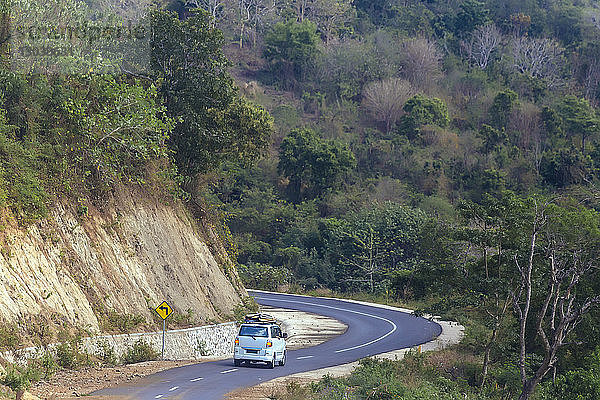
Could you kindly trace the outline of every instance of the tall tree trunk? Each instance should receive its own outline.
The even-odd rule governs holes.
[[[496,315],[496,319],[490,340],[486,346],[485,350],[483,366],[482,371],[482,376],[481,383],[480,387],[483,388],[486,382],[489,366],[491,350],[496,339],[504,316],[508,308],[510,301],[510,296],[505,301],[502,309],[498,315]],[[496,296],[496,309],[500,308],[499,307],[499,300]]]
[[[245,23],[243,22],[241,22],[240,27],[240,33],[239,44],[239,48],[242,49],[243,47],[243,38],[245,27]]]
[[[519,363],[522,383],[524,387],[527,382],[527,377],[525,368],[526,350],[526,326],[530,309],[532,292],[532,277],[533,261],[538,230],[536,221],[534,221],[533,231],[531,237],[529,257],[526,268],[522,273],[522,277],[524,281],[525,297],[525,303],[519,317],[520,328],[519,335],[520,348]]]
[[[486,280],[489,280],[489,275],[488,262],[487,247],[484,243],[483,254],[484,252],[484,260],[485,270]]]
[[[495,341],[497,334],[497,329],[498,328],[494,327],[491,338],[486,346],[485,351],[482,372],[482,377],[480,387],[483,388],[486,382],[488,372],[490,356],[491,351],[493,344]]]
[[[532,377],[525,382],[523,386],[522,391],[519,397],[519,400],[528,400],[534,392],[536,387],[540,382],[550,368],[550,360],[546,357],[544,361],[540,367]]]

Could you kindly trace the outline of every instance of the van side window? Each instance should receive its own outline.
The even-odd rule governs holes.
[[[281,331],[279,327],[274,326],[273,328],[272,326],[272,333],[273,337],[277,337],[275,338],[281,337]]]

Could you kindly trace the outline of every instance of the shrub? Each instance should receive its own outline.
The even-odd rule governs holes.
[[[259,306],[252,297],[247,296],[243,298],[241,303],[236,305],[234,308],[234,318],[238,321],[243,321],[246,314],[250,313],[254,313],[259,311]]]
[[[199,352],[201,356],[207,356],[211,353],[210,352],[205,342],[201,340],[196,341],[195,350],[198,354]]]
[[[40,379],[40,374],[36,369],[30,366],[22,367],[15,365],[11,365],[6,371],[6,372],[0,379],[0,383],[8,387],[16,392],[22,391],[28,389],[32,383]]]
[[[126,365],[127,364],[132,364],[147,361],[152,361],[158,359],[158,352],[155,351],[150,344],[149,344],[142,339],[139,339],[133,346],[128,348],[126,352],[122,357],[122,363]]]
[[[56,359],[52,353],[46,350],[38,357],[30,361],[30,367],[36,370],[44,379],[48,379],[58,370],[59,366]]]
[[[397,373],[397,364],[388,360],[378,360],[367,358],[360,361],[359,366],[349,378],[349,385],[357,387],[357,392],[362,398],[379,399],[400,398],[407,390],[400,380]]]
[[[0,349],[16,349],[20,343],[21,340],[17,326],[13,324],[4,324],[0,326]]]
[[[145,324],[146,320],[144,316],[136,314],[121,314],[115,311],[109,311],[105,316],[104,320],[101,322],[103,331],[117,331],[121,333],[130,333],[134,329],[141,325]]]
[[[79,337],[66,342],[60,343],[56,348],[56,359],[59,366],[68,369],[78,369],[84,366],[89,366],[93,364],[93,362],[89,354],[80,350],[81,340]]]
[[[113,346],[112,346],[105,340],[98,343],[99,350],[96,356],[101,360],[104,365],[114,366],[118,364],[118,360]]]
[[[184,312],[179,312],[172,315],[170,324],[175,326],[182,327],[189,327],[197,325],[197,321],[195,316],[194,309],[189,308]]]

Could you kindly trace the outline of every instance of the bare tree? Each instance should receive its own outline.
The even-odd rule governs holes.
[[[513,306],[519,325],[519,336],[520,350],[518,363],[521,375],[522,391],[519,400],[528,400],[544,376],[556,365],[559,350],[567,344],[568,337],[582,320],[582,317],[600,302],[600,295],[587,295],[585,291],[580,289],[581,283],[586,279],[593,279],[598,270],[597,261],[599,242],[585,231],[585,220],[589,215],[566,211],[552,203],[542,204],[536,201],[529,239],[529,249],[525,259],[514,256],[514,262],[519,274],[519,284],[511,293]],[[531,376],[527,374],[526,365],[528,335],[527,324],[535,324],[536,336],[540,338],[544,353],[543,359]],[[541,279],[541,284],[545,281],[547,289],[540,307],[532,307],[534,279]]]
[[[230,0],[226,7],[231,15],[232,11],[236,14],[230,18],[236,21],[239,38],[238,40],[240,48],[243,48],[245,39],[249,38],[254,46],[256,45],[258,32],[260,28],[266,25],[265,21],[270,15],[274,13],[276,9],[276,5],[274,0]]]
[[[600,87],[600,61],[596,58],[594,58],[589,61],[585,75],[583,85],[584,83],[584,88],[585,98],[593,102],[597,102],[596,95]]]
[[[465,51],[469,61],[481,69],[486,69],[490,61],[492,56],[502,41],[502,35],[499,29],[493,24],[487,24],[476,29],[471,36],[470,41],[466,42],[461,42],[461,46]]]
[[[403,113],[403,107],[407,100],[415,94],[415,91],[409,82],[398,78],[391,78],[381,81],[373,82],[367,85],[363,92],[363,104],[371,113],[376,120],[386,124],[386,132],[388,132]]]
[[[524,36],[513,39],[511,44],[512,50],[512,67],[519,72],[537,78],[544,79],[550,87],[558,85],[561,79],[561,72],[564,66],[563,54],[564,50],[554,39],[540,39]]]
[[[543,134],[544,130],[542,128],[543,124],[539,110],[534,104],[528,103],[524,103],[512,112],[509,118],[509,131],[514,132],[518,132],[518,146],[522,149],[530,154],[533,163],[537,171],[539,172],[542,155],[546,148],[546,139]]]
[[[292,0],[291,2],[294,10],[296,13],[296,18],[299,23],[303,22],[305,18],[308,14],[314,0]]]
[[[508,297],[502,302],[499,293],[495,293],[493,297],[494,301],[492,309],[485,309],[486,313],[493,321],[492,332],[484,350],[484,357],[482,369],[482,375],[480,387],[484,387],[486,382],[489,369],[490,359],[492,349],[497,339],[502,323],[509,308],[510,301],[510,297]],[[499,258],[502,253],[499,251]]]
[[[402,42],[401,49],[403,53],[402,61],[403,69],[402,71],[406,77],[416,88],[423,89],[429,88],[441,75],[441,67],[440,69],[441,56],[436,44],[432,41],[423,37],[413,39]]]

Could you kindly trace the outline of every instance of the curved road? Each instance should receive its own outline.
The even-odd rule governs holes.
[[[441,332],[441,327],[436,323],[402,312],[335,299],[313,298],[300,296],[249,291],[259,304],[272,307],[293,309],[327,316],[341,321],[349,327],[345,333],[319,345],[303,349],[288,351],[287,365],[270,369],[257,366],[235,368],[231,359],[212,362],[206,362],[172,369],[149,376],[132,386],[120,386],[95,392],[94,395],[117,395],[133,399],[222,399],[225,394],[236,389],[255,385],[278,377],[352,362],[365,357],[422,344],[436,338]]]

